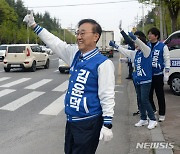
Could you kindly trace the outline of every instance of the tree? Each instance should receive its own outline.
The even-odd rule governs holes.
[[[24,17],[27,13],[27,9],[25,8],[23,3],[22,0],[17,0],[14,6],[14,8],[16,12],[18,15],[18,26],[20,27],[22,23]]]
[[[180,8],[180,1],[178,0],[165,0],[165,4],[167,5],[171,18],[172,22],[172,31],[176,31],[177,29],[177,23],[178,15]]]
[[[176,31],[177,29],[177,23],[178,23],[177,21],[180,8],[180,1],[178,0],[139,0],[140,3],[145,3],[143,2],[152,3],[159,5],[161,4],[167,6],[168,8],[171,19],[172,31]]]
[[[0,24],[4,21],[11,20],[9,21],[16,22],[17,20],[17,15],[14,11],[8,4],[5,0],[0,0]]]

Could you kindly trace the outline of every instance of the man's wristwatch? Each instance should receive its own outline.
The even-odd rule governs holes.
[[[112,128],[112,124],[104,124],[104,126],[110,129]]]

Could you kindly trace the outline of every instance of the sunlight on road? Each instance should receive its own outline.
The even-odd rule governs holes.
[[[121,71],[122,73],[121,69],[122,70],[121,66],[121,62],[119,62],[118,71],[118,73],[117,84],[121,84]],[[121,53],[119,59],[120,57],[121,59],[122,55]]]

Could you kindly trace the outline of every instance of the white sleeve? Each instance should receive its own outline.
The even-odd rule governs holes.
[[[43,42],[54,52],[70,66],[73,60],[75,54],[78,50],[78,47],[76,46],[72,46],[68,44],[65,42],[64,42],[54,35],[48,31],[44,28],[43,28],[41,32],[38,35]]]
[[[129,60],[130,58],[133,63],[134,61],[134,59],[136,52],[135,50],[130,50],[125,48],[121,46],[119,46],[117,50],[125,56],[129,58]]]
[[[143,52],[144,56],[145,58],[146,56],[146,58],[150,55],[151,51],[150,47],[148,46],[139,39],[137,38],[134,42],[138,45],[139,49]]]
[[[98,93],[99,97],[101,106],[102,107],[103,117],[107,116],[109,117],[113,117],[114,112],[115,100],[114,102],[115,94],[114,90],[115,86],[115,81],[114,70],[114,66],[111,60],[107,59],[109,60],[104,61],[98,68],[98,88],[99,86]]]
[[[163,49],[164,50],[163,55],[164,60],[165,68],[168,68],[169,70],[170,66],[170,57],[169,50],[166,44]]]

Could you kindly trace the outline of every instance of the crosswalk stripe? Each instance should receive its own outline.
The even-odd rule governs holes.
[[[5,90],[1,90],[0,93],[0,97],[4,96],[17,90],[11,89],[3,89]]]
[[[45,93],[46,92],[40,92],[34,91],[30,93],[12,102],[0,108],[1,110],[5,110],[14,111],[24,105],[36,98]]]
[[[8,83],[0,86],[1,87],[10,87],[18,84],[26,81],[32,79],[30,78],[21,78],[21,79]]]
[[[10,79],[10,77],[2,77],[1,79],[0,77],[0,81],[4,81],[5,80]]]
[[[118,85],[120,84],[116,85],[114,86],[116,87],[124,87],[124,85]]]
[[[40,81],[26,87],[23,89],[36,89],[41,86],[42,86],[47,83],[53,80],[51,79],[44,79]]]
[[[122,91],[115,91],[115,93],[125,93]]]
[[[70,81],[67,80],[60,85],[52,90],[52,91],[56,91],[63,92],[68,88],[68,82]]]
[[[39,114],[48,115],[58,115],[60,111],[61,112],[63,110],[64,106],[64,100],[65,94],[62,95],[52,103],[40,112]]]
[[[59,72],[59,70],[55,70],[54,72]]]
[[[55,59],[51,59],[51,61],[58,60],[60,58],[53,58]]]

